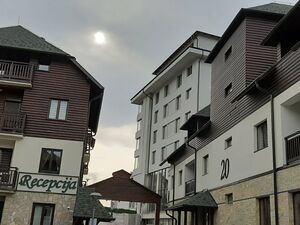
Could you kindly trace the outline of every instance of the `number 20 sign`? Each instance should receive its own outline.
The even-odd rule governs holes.
[[[221,180],[226,179],[227,179],[229,175],[230,163],[228,158],[226,159],[221,161],[221,165],[222,169],[221,174]]]

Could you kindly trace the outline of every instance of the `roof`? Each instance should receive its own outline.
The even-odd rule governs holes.
[[[212,63],[215,58],[218,54],[219,52],[234,32],[238,27],[245,17],[250,16],[252,16],[260,18],[272,19],[278,21],[292,8],[292,6],[283,4],[274,3],[270,3],[270,4],[263,5],[249,8],[242,8],[239,12],[235,17],[222,36],[215,46],[206,60],[207,63]]]
[[[180,129],[183,130],[187,130],[193,127],[196,128],[197,128],[197,121],[199,121],[203,123],[202,125],[210,119],[210,105],[207,106],[191,116],[181,127]]]
[[[264,45],[276,46],[280,39],[284,38],[284,36],[295,37],[297,34],[299,38],[299,33],[297,28],[299,27],[300,13],[300,2],[298,2],[280,21],[267,36],[263,42]]]
[[[89,195],[94,192],[95,192],[95,188],[83,188],[79,187],[78,190],[75,205],[73,216],[75,217],[82,218],[92,218],[93,207],[95,206],[95,218],[98,218],[100,221],[107,222],[114,220],[112,217],[98,200]]]
[[[196,31],[180,46],[164,61],[153,73],[154,75],[158,75],[170,65],[177,57],[179,55],[187,48],[190,46],[195,38],[200,35],[209,37],[217,39],[221,38],[220,37],[215,35],[200,31]]]
[[[166,209],[169,210],[182,210],[182,209],[186,210],[198,208],[218,208],[218,206],[216,202],[212,196],[209,191],[204,191],[196,194],[168,208]]]
[[[19,25],[15,26],[0,28],[0,46],[5,47],[20,49],[46,53],[61,55],[68,55],[67,53],[48,42],[43,38],[36,35],[30,31]]]

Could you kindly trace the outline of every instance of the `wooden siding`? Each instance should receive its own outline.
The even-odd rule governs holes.
[[[52,62],[49,72],[35,71],[33,77],[33,88],[24,90],[24,94],[21,111],[27,114],[27,119],[25,129],[25,136],[30,136],[48,138],[53,138],[71,140],[82,141],[84,138],[87,126],[89,97],[90,91],[90,86],[88,82],[81,73],[76,68],[69,64],[61,62]],[[69,101],[67,116],[67,121],[51,120],[48,119],[49,106],[51,98],[67,100]]]
[[[277,56],[278,52],[277,47],[272,47],[260,45],[266,36],[270,33],[273,28],[277,23],[274,21],[259,19],[251,17],[245,18],[246,24],[246,83],[247,85],[257,78],[260,75],[269,69],[277,60]]]

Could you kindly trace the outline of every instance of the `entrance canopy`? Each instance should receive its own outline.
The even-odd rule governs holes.
[[[213,198],[209,191],[203,191],[205,192],[200,192],[195,195],[176,204],[168,208],[167,210],[178,211],[186,211],[193,210],[199,208],[218,208],[217,204]]]
[[[131,174],[124,170],[120,170],[113,173],[113,176],[109,178],[91,185],[88,187],[94,188],[96,192],[98,192],[102,195],[101,199],[110,200],[122,201],[135,202],[148,203],[152,203],[156,204],[156,210],[155,225],[159,225],[159,217],[161,200],[161,196],[142,185],[130,178]]]

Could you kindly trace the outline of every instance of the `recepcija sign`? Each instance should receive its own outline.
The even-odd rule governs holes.
[[[58,176],[40,174],[20,173],[19,176],[17,190],[23,191],[38,192],[56,193],[65,194],[76,194],[77,190],[78,182],[78,177]]]

